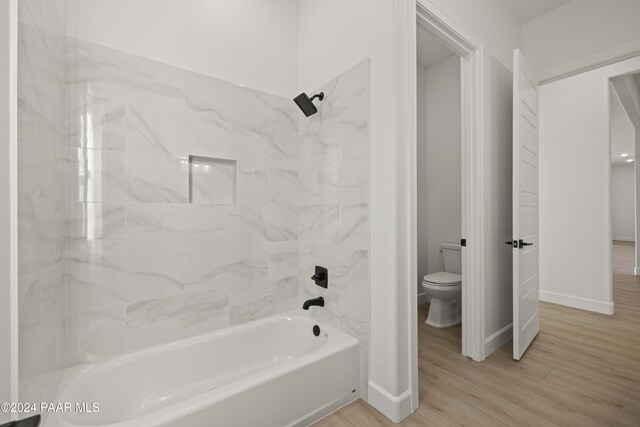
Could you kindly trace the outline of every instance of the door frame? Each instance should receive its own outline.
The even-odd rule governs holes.
[[[613,301],[613,227],[612,178],[613,166],[611,162],[612,141],[611,134],[611,93],[613,91],[620,101],[625,111],[635,130],[634,135],[635,140],[634,171],[635,199],[634,224],[635,231],[634,276],[640,276],[640,246],[638,243],[640,240],[640,188],[637,186],[640,181],[640,172],[638,163],[638,154],[640,151],[640,113],[635,105],[630,88],[637,85],[632,81],[629,83],[633,86],[619,79],[627,79],[632,75],[640,72],[640,68],[620,75],[611,76],[607,78],[608,98],[607,119],[608,135],[609,135],[607,160],[609,168],[608,177],[608,187],[607,185],[609,207],[608,212],[609,217],[608,221],[609,249],[609,268],[610,272],[609,277],[608,295],[609,301]],[[611,313],[608,314],[614,315],[615,306],[612,306]]]
[[[484,99],[483,92],[484,70],[482,45],[467,35],[454,23],[446,17],[428,0],[409,0],[409,13],[396,17],[400,33],[396,38],[396,48],[399,163],[399,242],[400,253],[398,262],[401,276],[408,289],[410,346],[409,354],[412,406],[414,410],[418,407],[418,343],[417,298],[417,137],[416,72],[417,68],[416,45],[416,25],[424,27],[461,57],[462,190],[462,233],[468,244],[462,251],[462,355],[481,362],[485,357],[483,292],[484,288],[484,261],[481,246],[483,239],[484,202],[483,179],[484,172],[482,115]]]

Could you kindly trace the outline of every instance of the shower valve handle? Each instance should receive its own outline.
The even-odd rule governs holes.
[[[316,266],[315,269],[315,273],[311,278],[316,284],[316,285],[324,288],[328,288],[328,270],[325,268],[320,266]]]

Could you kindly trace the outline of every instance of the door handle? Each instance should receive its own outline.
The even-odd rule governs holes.
[[[518,242],[515,240],[511,241],[511,240],[507,241],[506,240],[505,244],[514,247],[512,248],[517,248],[518,246]]]
[[[533,243],[524,242],[524,241],[525,240],[521,239],[519,240],[518,241],[518,248],[522,249],[523,248],[527,246],[533,246]]]

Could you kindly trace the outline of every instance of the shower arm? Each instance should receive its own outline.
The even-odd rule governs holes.
[[[324,93],[322,92],[319,93],[314,95],[310,98],[311,103],[313,100],[317,98],[321,101],[324,99]]]

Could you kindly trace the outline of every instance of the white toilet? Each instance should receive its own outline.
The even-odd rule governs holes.
[[[444,260],[444,271],[425,275],[423,281],[422,285],[430,299],[430,305],[429,312],[426,322],[429,325],[438,328],[446,328],[457,324],[461,322],[461,292],[462,286],[461,265],[461,248],[459,244],[446,243],[442,243],[441,248]]]

